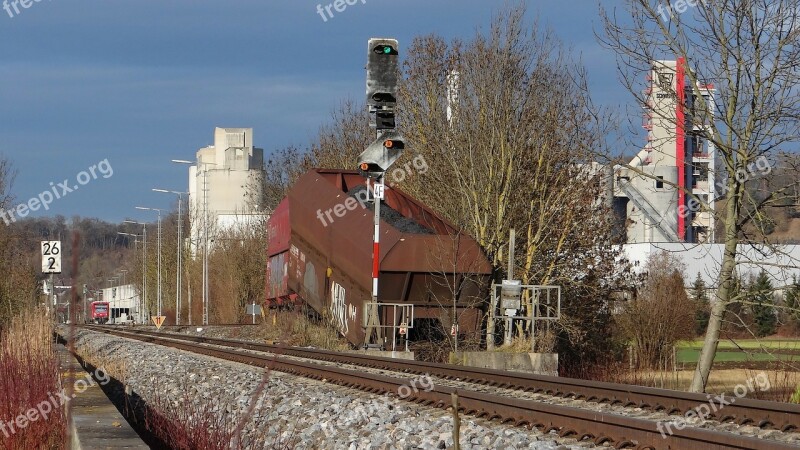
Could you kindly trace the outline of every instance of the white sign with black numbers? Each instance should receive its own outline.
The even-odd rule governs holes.
[[[41,241],[42,265],[42,273],[61,273],[62,256],[61,253],[61,241]]]
[[[375,183],[374,185],[374,189],[373,193],[375,198],[380,199],[384,199],[384,193],[385,185],[382,183]]]

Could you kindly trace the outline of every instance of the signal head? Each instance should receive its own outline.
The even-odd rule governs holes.
[[[366,95],[368,104],[371,108],[389,110],[395,107],[398,78],[398,44],[396,39],[370,38],[368,44],[367,83]]]

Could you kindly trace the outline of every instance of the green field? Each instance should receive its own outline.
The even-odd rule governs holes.
[[[747,339],[739,340],[721,340],[715,358],[715,362],[766,362],[779,360],[788,361],[800,361],[800,339],[767,339],[761,340]],[[702,340],[683,341],[677,347],[677,357],[678,363],[696,363],[699,356]],[[791,351],[799,352],[793,354]]]

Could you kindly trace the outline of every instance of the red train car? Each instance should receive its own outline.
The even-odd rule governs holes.
[[[355,347],[371,344],[388,344],[380,334],[402,329],[412,338],[422,328],[468,333],[480,331],[492,267],[477,243],[425,206],[400,190],[387,188],[381,206],[379,291],[377,308],[371,301],[372,288],[374,209],[366,194],[366,179],[355,171],[315,169],[300,177],[287,196],[276,209],[268,222],[269,242],[266,279],[267,304],[306,303],[321,316],[331,321]]]
[[[109,318],[110,310],[110,306],[108,302],[96,301],[90,304],[90,316],[89,318],[90,322],[98,324],[104,324],[108,322]]]

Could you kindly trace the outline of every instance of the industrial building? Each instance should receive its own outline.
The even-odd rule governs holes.
[[[714,243],[714,214],[715,185],[714,181],[715,151],[713,144],[702,138],[704,129],[712,122],[715,108],[713,84],[699,85],[694,90],[688,80],[686,63],[682,58],[675,61],[654,61],[648,75],[643,116],[643,126],[647,133],[646,143],[627,166],[614,166],[613,187],[613,209],[625,225],[625,242],[630,243],[669,242]]]
[[[203,227],[207,226],[209,241],[213,241],[216,231],[252,224],[255,216],[259,216],[258,209],[262,201],[259,185],[263,169],[263,149],[253,146],[253,128],[217,128],[214,133],[214,144],[200,149],[196,153],[197,163],[189,167],[189,210],[191,219],[191,246],[193,254],[206,237]]]

